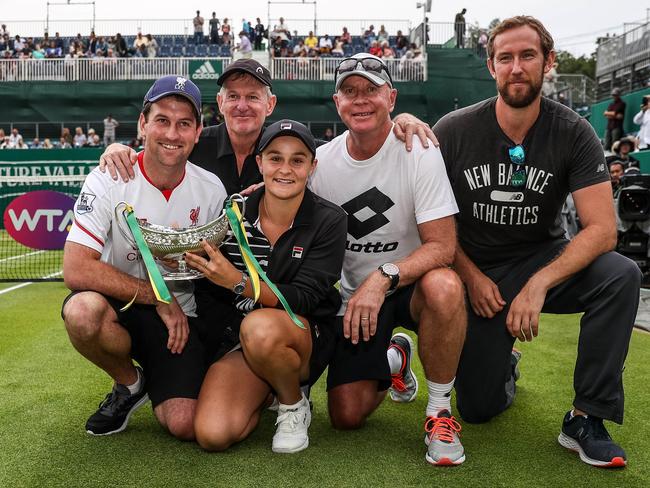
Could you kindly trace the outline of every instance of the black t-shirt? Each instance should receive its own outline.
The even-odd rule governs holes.
[[[477,266],[486,267],[519,259],[534,253],[548,242],[562,237],[565,232],[561,226],[560,212],[568,193],[597,183],[609,181],[602,146],[588,122],[566,107],[542,97],[540,115],[522,143],[525,150],[527,175],[525,187],[512,187],[510,177],[515,165],[510,162],[508,150],[516,144],[508,138],[498,125],[495,111],[496,97],[477,104],[448,114],[434,126],[434,131],[441,144],[441,149],[460,211],[457,217],[459,240],[464,251]]]
[[[198,141],[188,159],[193,163],[204,169],[217,175],[223,183],[229,196],[239,192],[252,185],[262,181],[255,158],[256,153],[246,156],[240,175],[237,170],[236,158],[224,123],[218,125],[204,128]]]

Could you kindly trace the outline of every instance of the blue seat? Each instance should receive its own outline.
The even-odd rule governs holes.
[[[210,46],[209,44],[209,56],[214,57],[219,57],[220,55],[220,50],[221,52],[220,46],[215,44],[211,44]]]
[[[187,36],[186,38],[186,42],[188,45],[191,44],[193,45],[194,43],[194,37],[192,36]]]
[[[159,55],[161,57],[171,57],[172,55],[172,47],[173,46],[164,44],[160,46],[160,50]]]
[[[205,57],[208,55],[208,49],[207,45],[203,44],[202,44],[195,46],[194,56],[198,56]]]
[[[167,45],[168,46],[172,46],[174,43],[174,36],[166,35],[160,37],[160,45],[163,46]]]
[[[356,54],[365,52],[366,50],[364,45],[357,45],[355,46],[354,47],[354,53]]]
[[[221,46],[221,56],[224,57],[230,57],[231,55],[231,53],[230,46],[226,45],[222,45],[224,46]]]
[[[172,49],[172,56],[175,57],[182,57],[184,53],[183,52],[183,46],[181,45],[174,45]]]
[[[350,56],[353,54],[353,49],[351,45],[347,44],[343,46],[344,54],[344,55],[349,57]]]

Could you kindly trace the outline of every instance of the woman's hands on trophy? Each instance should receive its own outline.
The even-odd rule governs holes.
[[[230,290],[241,281],[241,273],[231,262],[227,260],[219,250],[214,248],[204,240],[202,240],[202,245],[206,254],[205,258],[197,254],[189,252],[185,254],[185,259],[188,265],[205,275],[212,282],[220,286]]]

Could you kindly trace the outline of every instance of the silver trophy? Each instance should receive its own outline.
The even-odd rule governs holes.
[[[216,219],[202,226],[177,229],[161,225],[154,224],[138,219],[138,225],[145,241],[153,256],[158,259],[168,261],[176,261],[177,265],[176,269],[168,270],[161,273],[165,281],[198,279],[205,276],[200,272],[188,267],[183,255],[187,252],[203,252],[202,240],[215,247],[219,247],[228,233],[229,222],[224,209]],[[116,223],[120,232],[135,249],[137,246],[129,228],[125,223],[124,210],[127,206],[126,202],[120,202],[115,208]],[[245,211],[245,198],[238,194],[234,194],[230,198],[240,204],[242,216]]]

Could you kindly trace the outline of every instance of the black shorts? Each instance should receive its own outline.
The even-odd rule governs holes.
[[[117,315],[118,321],[129,333],[131,340],[131,357],[137,361],[143,369],[146,380],[146,389],[154,407],[166,400],[173,398],[197,399],[208,365],[208,358],[212,356],[214,348],[204,340],[206,329],[205,324],[197,318],[187,317],[190,331],[186,345],[181,354],[172,354],[167,347],[168,331],[153,305],[134,304],[124,312],[119,311],[125,305],[118,300],[105,296],[106,301],[114,310]],[[63,309],[70,298],[81,291],[69,293],[63,302],[61,316],[63,318]]]
[[[399,289],[394,293],[387,297],[379,312],[376,334],[366,342],[362,340],[355,345],[343,336],[343,316],[338,316],[335,328],[336,334],[336,341],[333,355],[329,367],[327,382],[327,390],[343,384],[364,380],[378,380],[378,391],[387,390],[391,383],[391,377],[387,357],[387,351],[394,328],[400,326],[408,329],[417,332],[417,324],[410,315],[410,303],[415,288],[413,284]]]
[[[215,362],[239,344],[239,331],[244,315],[231,304],[223,301],[212,300],[212,302],[202,301],[199,310],[207,328],[212,336],[212,340],[218,343],[218,348],[212,354],[210,362]],[[332,317],[327,319],[311,317],[307,317],[309,322],[312,342],[312,352],[310,358],[310,373],[309,378],[304,384],[314,385],[327,367],[334,350],[336,317]]]

